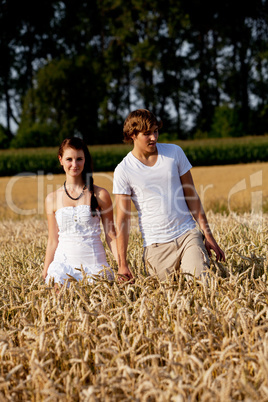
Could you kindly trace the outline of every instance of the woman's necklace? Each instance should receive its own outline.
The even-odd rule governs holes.
[[[66,186],[66,180],[64,183],[64,189],[66,194],[70,199],[75,200],[75,201],[80,199],[83,195],[84,191],[85,190],[87,186],[85,185],[82,190],[81,194],[76,198],[72,197],[68,192]]]

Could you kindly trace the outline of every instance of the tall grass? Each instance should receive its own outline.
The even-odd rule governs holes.
[[[263,216],[262,227],[256,225],[256,217],[242,216],[238,217],[208,214],[217,239],[226,252],[227,262],[223,264],[211,263],[211,278],[207,286],[198,281],[185,280],[181,274],[176,281],[159,282],[157,278],[145,276],[142,265],[142,245],[139,232],[133,227],[128,255],[129,261],[136,277],[135,283],[119,285],[100,278],[93,284],[88,284],[85,278],[81,283],[71,282],[68,289],[65,285],[59,293],[44,284],[41,277],[48,229],[44,220],[31,219],[19,222],[7,221],[0,222],[0,292],[0,400],[7,401],[175,401],[231,401],[235,400],[268,401],[268,318],[267,263],[268,249],[267,216]],[[115,266],[107,250],[107,257],[115,271]]]

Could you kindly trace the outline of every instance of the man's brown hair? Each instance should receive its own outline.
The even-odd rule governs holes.
[[[162,126],[162,121],[157,119],[155,115],[151,112],[145,109],[138,109],[131,112],[126,119],[124,123],[123,129],[124,141],[126,143],[133,142],[132,135],[136,135],[140,132],[145,132],[149,131],[155,125],[157,125],[159,130]]]

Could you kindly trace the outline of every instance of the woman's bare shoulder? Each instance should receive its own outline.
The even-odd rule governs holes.
[[[111,197],[108,191],[104,188],[94,185],[94,193],[101,208],[102,208],[103,204],[104,204],[105,207],[106,205],[111,203]]]
[[[110,194],[109,193],[105,188],[95,185],[94,186],[94,192],[98,200],[98,197],[102,199],[109,198],[110,198]]]
[[[45,202],[46,209],[47,213],[51,213],[55,212],[58,208],[59,203],[62,198],[63,193],[63,189],[62,187],[57,190],[48,194],[46,197]]]

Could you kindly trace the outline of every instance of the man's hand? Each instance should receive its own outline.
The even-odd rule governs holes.
[[[215,252],[216,256],[216,261],[221,261],[221,260],[225,262],[225,256],[224,252],[218,245],[213,236],[208,237],[210,238],[205,238],[205,246],[207,250],[209,256],[211,257],[211,250],[213,250]]]
[[[47,274],[47,269],[44,268],[43,271],[42,276],[45,281]]]
[[[119,267],[118,272],[119,281],[128,281],[132,279],[133,277],[133,276],[129,268],[127,267]]]

